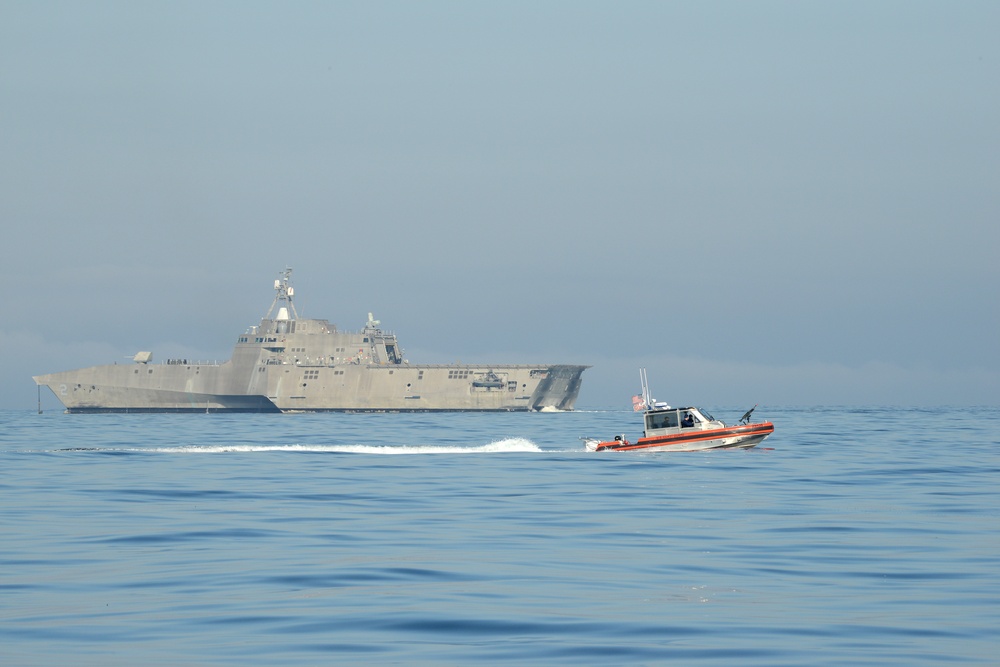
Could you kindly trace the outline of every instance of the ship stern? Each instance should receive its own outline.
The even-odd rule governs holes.
[[[538,385],[532,395],[530,405],[532,411],[572,411],[582,385],[582,373],[590,366],[580,365],[555,365],[548,368],[547,375]]]

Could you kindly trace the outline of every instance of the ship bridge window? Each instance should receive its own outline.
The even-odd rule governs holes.
[[[395,345],[386,344],[385,348],[388,362],[392,364],[396,364],[400,363],[396,350]]]

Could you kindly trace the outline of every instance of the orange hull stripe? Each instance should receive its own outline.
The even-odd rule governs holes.
[[[655,436],[647,438],[640,438],[637,442],[624,445],[614,441],[600,443],[599,447],[609,449],[626,450],[685,444],[708,441],[731,437],[741,436],[770,435],[774,430],[773,423],[766,422],[745,426],[739,426],[709,431],[701,431],[663,436]]]

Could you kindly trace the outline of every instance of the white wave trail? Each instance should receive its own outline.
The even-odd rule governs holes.
[[[285,445],[230,444],[177,446],[121,449],[117,451],[167,453],[194,453],[198,454],[227,453],[284,452],[339,453],[388,455],[449,454],[471,454],[525,452],[542,452],[541,448],[529,440],[522,438],[507,438],[483,445],[473,446],[417,445],[365,445],[361,444],[345,445],[297,444]]]

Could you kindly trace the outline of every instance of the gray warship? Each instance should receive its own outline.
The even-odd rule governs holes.
[[[111,364],[33,377],[37,385],[49,388],[69,412],[280,412],[343,411],[349,412],[414,411],[572,411],[582,383],[583,365],[505,364],[411,364],[405,358],[394,333],[382,329],[371,313],[361,331],[346,333],[324,319],[299,319],[295,308],[290,269],[284,270],[274,282],[275,297],[263,320],[238,337],[231,360],[220,363],[189,362],[185,359],[170,359],[154,364],[152,352],[138,352],[130,364]]]

